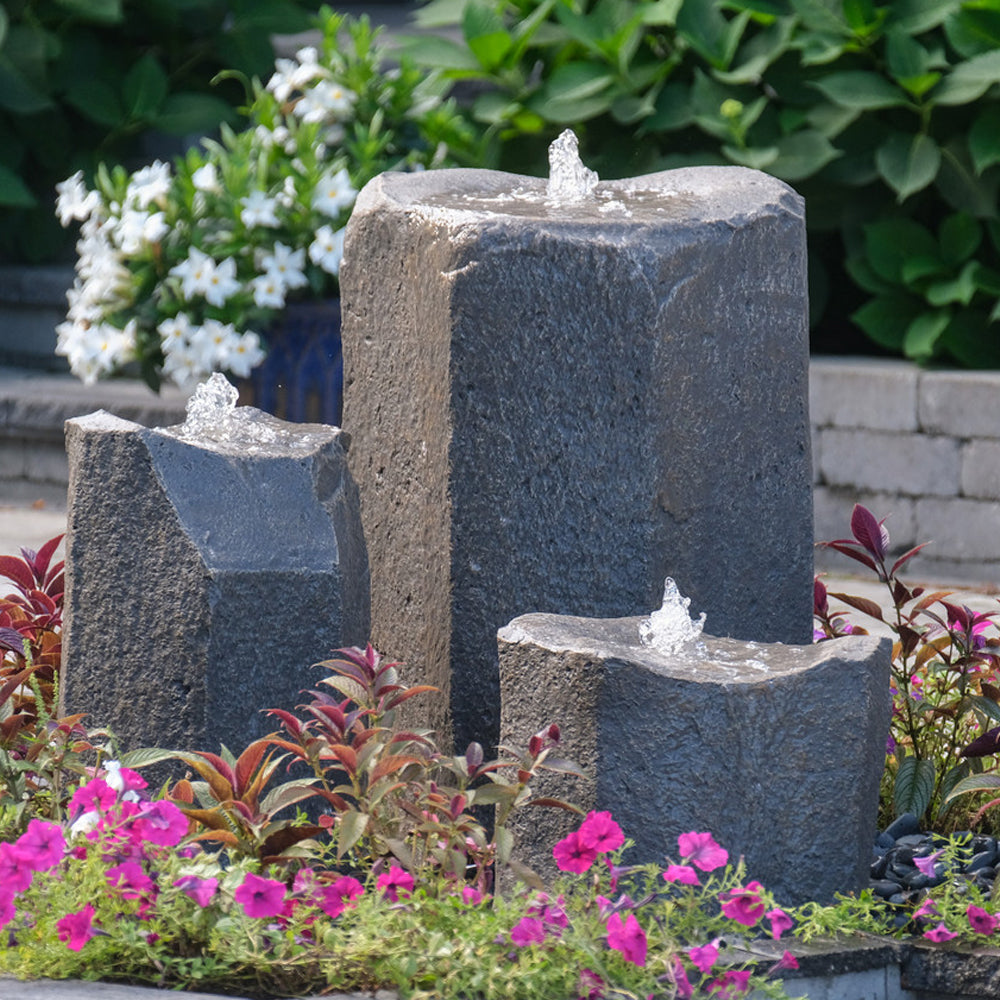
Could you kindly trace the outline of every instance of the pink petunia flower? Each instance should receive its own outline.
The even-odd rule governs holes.
[[[700,884],[698,876],[694,869],[687,865],[670,864],[662,874],[662,878],[669,883],[675,883],[696,886]]]
[[[624,844],[624,835],[620,827],[613,819],[610,811],[598,812],[590,810],[577,832],[580,842],[584,847],[592,849],[599,854],[611,852]]]
[[[931,929],[925,931],[923,936],[929,940],[936,942],[941,942],[955,938],[957,934],[949,930],[942,921],[937,926]]]
[[[914,919],[921,919],[936,918],[941,917],[935,901],[928,896],[914,911],[912,915]]]
[[[91,904],[87,904],[82,910],[68,914],[59,920],[56,925],[59,940],[65,942],[70,950],[77,951],[81,950],[88,940],[97,935],[92,924],[95,911]]]
[[[127,861],[106,870],[105,876],[109,886],[119,889],[124,899],[137,899],[155,890],[155,885],[137,861]]]
[[[217,878],[211,877],[202,879],[192,875],[188,875],[176,880],[172,884],[203,908],[209,904],[217,891],[219,883]]]
[[[38,819],[34,819],[29,822],[27,829],[15,843],[16,853],[21,856],[25,865],[34,871],[45,871],[52,868],[62,860],[66,846],[62,830],[58,824],[50,823]]]
[[[975,933],[987,936],[992,935],[997,928],[998,924],[998,918],[980,907],[970,904],[967,909],[966,913],[970,926]]]
[[[717,843],[709,832],[690,832],[679,835],[678,840],[678,845],[682,860],[693,865],[706,873],[726,865],[728,861],[728,852]]]
[[[629,914],[625,921],[619,912],[611,915],[606,923],[607,941],[609,947],[620,952],[626,961],[641,967],[645,965],[647,949],[647,941],[646,936],[634,914]]]
[[[166,800],[158,800],[154,802],[141,804],[139,817],[135,822],[135,827],[140,837],[146,842],[169,847],[175,846],[188,834],[189,822],[183,812],[173,803]]]
[[[11,922],[16,914],[16,907],[14,903],[14,893],[6,888],[0,889],[0,930]]]
[[[597,858],[597,851],[583,843],[579,836],[579,831],[574,831],[554,846],[553,853],[557,866],[560,870],[577,873],[585,873]]]
[[[31,884],[34,872],[14,845],[8,842],[1,842],[0,847],[0,885],[13,893],[25,891]]]
[[[279,881],[267,879],[248,873],[243,882],[234,892],[235,901],[242,905],[247,915],[252,918],[278,916],[283,912],[285,900],[285,885]]]
[[[580,972],[578,984],[578,1000],[601,1000],[604,994],[605,983],[601,976],[586,967]]]
[[[381,874],[378,878],[376,884],[377,889],[383,893],[387,899],[393,902],[398,901],[400,892],[409,893],[413,891],[414,885],[413,877],[403,869],[393,863],[390,868],[389,872]]]
[[[794,970],[799,968],[799,964],[796,958],[790,952],[786,950],[778,961],[768,968],[768,975],[770,976],[782,971]]]
[[[728,970],[722,976],[717,978],[710,983],[708,988],[710,996],[716,996],[721,1000],[734,1000],[745,995],[749,989],[750,970]]]
[[[793,927],[794,921],[780,907],[766,912],[765,917],[770,923],[772,937],[777,940],[781,938],[782,934]]]
[[[753,926],[764,914],[766,907],[760,896],[763,886],[757,881],[751,881],[745,888],[731,890],[719,896],[723,915],[745,926]]]
[[[70,815],[74,818],[81,813],[94,812],[105,813],[113,806],[117,799],[117,793],[103,779],[93,778],[75,790],[70,802]]]
[[[525,916],[510,930],[510,937],[513,944],[520,948],[536,943],[543,943],[546,939],[546,933],[545,928],[541,920],[535,917]]]
[[[466,905],[473,906],[481,904],[484,899],[483,893],[479,890],[472,886],[464,885],[461,891],[461,896],[462,902]]]
[[[692,962],[699,971],[703,974],[708,974],[719,957],[718,939],[707,944],[689,949],[687,953]]]
[[[935,865],[944,852],[942,849],[924,857],[915,857],[912,862],[922,874],[931,877],[935,877]]]
[[[690,1000],[693,996],[693,988],[687,975],[687,971],[679,958],[675,954],[673,962],[671,973],[676,994],[678,1000]]]
[[[318,904],[325,914],[335,919],[346,909],[354,906],[353,900],[364,893],[364,886],[356,879],[349,876],[342,876],[330,885],[322,887],[320,891]]]

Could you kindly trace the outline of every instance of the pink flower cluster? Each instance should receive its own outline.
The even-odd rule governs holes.
[[[123,899],[140,901],[140,915],[153,904],[158,889],[143,867],[154,848],[176,846],[188,832],[188,819],[172,802],[143,800],[138,793],[147,784],[136,772],[110,764],[101,776],[95,775],[75,791],[70,802],[70,843],[59,824],[33,818],[24,833],[13,843],[0,843],[0,929],[11,923],[17,915],[17,898],[30,887],[36,873],[51,871],[67,858],[82,859],[98,842],[105,861],[107,885]],[[72,950],[80,950],[99,930],[94,926],[95,908],[89,903],[82,910],[66,914],[56,923],[57,935]]]

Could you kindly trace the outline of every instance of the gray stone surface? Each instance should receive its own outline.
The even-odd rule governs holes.
[[[93,723],[110,725],[128,748],[146,745],[217,750],[220,741],[234,750],[275,727],[259,710],[270,707],[292,708],[323,673],[311,667],[338,646],[365,643],[369,624],[367,563],[360,531],[357,493],[347,471],[341,430],[318,425],[290,425],[246,407],[257,430],[231,444],[184,440],[168,430],[149,430],[100,411],[67,424],[71,477],[68,513],[64,694],[65,709],[88,712]]]
[[[960,478],[961,458],[959,441],[951,437],[882,432],[853,429],[827,428],[820,431],[821,464],[819,470],[821,481],[832,486],[849,486],[869,492],[893,492],[914,496],[957,496]]]
[[[979,437],[1000,439],[1000,398],[996,392],[996,373],[977,371],[932,371],[921,373],[919,385],[919,411],[920,425],[927,433],[952,435],[960,438]]]
[[[810,370],[810,412],[812,422],[817,426],[854,427],[885,431],[916,431],[918,427],[918,389],[919,369],[913,365],[901,365],[893,360],[841,358],[820,358],[814,360]]]
[[[458,742],[495,740],[499,713],[495,630],[518,613],[530,610],[603,616],[637,615],[659,605],[664,577],[671,574],[720,634],[804,642],[810,634],[812,552],[804,230],[801,200],[785,184],[743,168],[704,168],[651,175],[628,183],[646,195],[628,195],[613,185],[598,185],[602,205],[550,208],[542,199],[544,181],[485,171],[450,170],[381,176],[362,191],[349,224],[341,279],[345,368],[344,428],[352,434],[351,468],[359,487],[372,571],[373,642],[448,692]],[[515,188],[534,193],[535,201],[508,197]]]
[[[710,831],[733,857],[745,855],[749,878],[758,878],[784,902],[831,901],[835,892],[861,890],[867,883],[890,710],[889,681],[890,641],[863,635],[809,646],[755,645],[707,637],[705,655],[667,656],[639,641],[639,618],[607,620],[536,614],[521,616],[499,631],[503,739],[517,745],[549,722],[562,727],[560,754],[576,761],[588,776],[585,781],[552,775],[537,783],[539,794],[560,794],[586,809],[610,810],[635,845],[627,860],[663,863],[665,855],[677,860],[677,835],[687,831]],[[519,855],[544,872],[553,872],[551,848],[578,820],[554,810],[536,810],[517,824]]]
[[[1000,440],[975,439],[963,443],[961,454],[961,492],[965,497],[985,499],[995,502],[1000,498]]]

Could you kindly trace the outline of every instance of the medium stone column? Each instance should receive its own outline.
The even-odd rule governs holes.
[[[292,709],[325,673],[312,666],[340,646],[366,643],[369,626],[368,572],[359,521],[357,492],[347,472],[342,431],[321,425],[292,425],[246,407],[234,435],[213,440],[176,433],[179,429],[149,430],[101,411],[66,422],[70,473],[66,570],[63,700],[66,711],[87,712],[92,723],[110,726],[127,749],[143,746],[217,751],[221,741],[235,751],[276,727],[260,710],[273,707]]]
[[[784,903],[832,902],[835,892],[859,891],[867,885],[891,708],[889,680],[890,640],[860,635],[804,646],[752,644],[704,636],[700,649],[666,654],[639,641],[640,618],[604,620],[537,614],[519,617],[499,631],[503,742],[520,747],[537,731],[555,721],[562,728],[558,756],[574,760],[586,774],[585,780],[546,775],[536,783],[535,794],[559,796],[585,809],[610,810],[635,845],[624,858],[629,863],[677,861],[677,837],[683,832],[711,832],[734,860],[745,855],[748,877],[758,879]],[[555,875],[552,846],[580,822],[558,810],[534,810],[514,822],[516,856],[543,875]]]
[[[349,462],[359,488],[372,573],[373,643],[448,693],[456,743],[497,741],[499,708],[495,630],[520,612],[537,611],[606,617],[640,614],[658,606],[665,576],[673,576],[717,634],[771,641],[805,642],[811,637],[812,529],[805,240],[802,200],[783,183],[742,167],[679,170],[599,186],[593,199],[557,207],[545,203],[545,181],[488,171],[453,170],[381,175],[361,192],[348,229],[341,279],[345,368],[344,426],[353,437]]]

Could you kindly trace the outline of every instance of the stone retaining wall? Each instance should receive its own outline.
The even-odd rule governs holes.
[[[818,541],[848,537],[850,513],[854,502],[862,502],[887,523],[893,550],[901,552],[921,542],[932,542],[909,565],[906,580],[969,580],[1000,584],[1000,372],[925,370],[905,361],[855,358],[814,358],[810,367],[810,402],[813,439],[815,534]],[[817,567],[851,571],[852,563],[838,553],[817,549]]]

